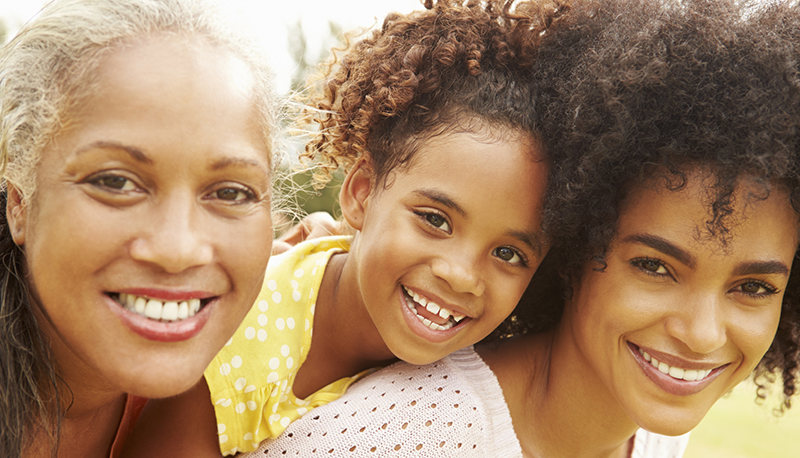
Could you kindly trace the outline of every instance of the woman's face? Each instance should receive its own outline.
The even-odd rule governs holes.
[[[30,280],[40,303],[39,318],[67,384],[112,392],[118,390],[152,398],[177,394],[196,382],[211,359],[233,333],[260,289],[271,246],[270,185],[270,159],[264,136],[256,122],[252,76],[243,63],[201,40],[156,37],[115,50],[102,61],[97,89],[43,155],[37,170],[37,192],[31,201],[14,205],[19,196],[11,189],[9,212],[14,240],[25,248]]]
[[[685,433],[697,425],[713,404],[752,372],[773,341],[780,316],[782,299],[797,245],[798,220],[785,192],[774,188],[765,201],[752,197],[764,193],[745,182],[735,194],[734,213],[728,225],[731,229],[729,244],[723,248],[718,238],[709,237],[705,224],[709,219],[706,181],[694,174],[684,190],[673,192],[661,187],[635,190],[620,213],[617,236],[611,245],[605,271],[594,270],[595,264],[589,266],[565,311],[564,324],[574,340],[581,365],[589,371],[587,379],[599,387],[597,396],[619,403],[626,415],[641,427],[661,434],[676,435]]]

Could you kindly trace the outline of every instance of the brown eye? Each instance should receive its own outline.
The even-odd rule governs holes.
[[[762,289],[762,285],[758,283],[754,282],[746,282],[741,285],[742,292],[743,291],[749,293],[757,293]]]
[[[502,260],[511,264],[527,266],[527,263],[524,257],[520,253],[509,247],[498,247],[493,251],[493,255],[497,257]]]
[[[223,188],[215,192],[217,198],[221,200],[230,201],[234,201],[241,200],[245,198],[245,196],[243,192],[237,189],[231,188]]]
[[[653,272],[657,272],[661,268],[661,264],[655,261],[651,260],[645,260],[641,262],[641,266],[646,270]]]
[[[431,226],[439,230],[449,234],[451,232],[451,228],[446,218],[438,213],[434,212],[420,211],[414,211],[414,214],[426,223]]]
[[[505,247],[501,247],[496,250],[496,255],[501,259],[508,261],[512,260],[514,258],[515,254],[511,249]]]
[[[660,277],[669,275],[669,273],[663,262],[658,259],[644,258],[637,258],[630,261],[633,266],[645,273],[649,275],[659,276]]]
[[[446,224],[446,220],[442,217],[440,215],[434,214],[431,213],[426,216],[427,221],[434,226],[438,228],[440,228],[444,225]]]
[[[132,191],[136,189],[136,186],[132,180],[118,175],[100,175],[87,181],[98,187],[116,191]]]

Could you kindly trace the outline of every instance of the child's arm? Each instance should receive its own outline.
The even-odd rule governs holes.
[[[172,398],[150,400],[139,418],[133,432],[129,437],[123,449],[122,458],[149,458],[163,456],[204,458],[208,457],[219,458],[221,454],[219,446],[214,408],[211,402],[208,386],[204,377],[200,382],[188,391]]]

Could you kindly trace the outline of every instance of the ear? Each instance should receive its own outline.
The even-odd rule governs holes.
[[[362,229],[369,200],[373,187],[371,170],[367,160],[363,158],[358,160],[346,176],[341,188],[339,199],[342,214],[347,222],[353,229],[358,230]]]
[[[6,216],[12,238],[18,246],[23,246],[25,242],[25,237],[27,218],[27,204],[24,200],[21,192],[11,183],[7,183],[7,195]]]

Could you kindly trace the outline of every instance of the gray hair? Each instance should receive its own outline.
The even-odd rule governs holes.
[[[35,191],[35,169],[42,151],[60,131],[70,126],[70,115],[93,91],[98,67],[104,55],[137,38],[166,33],[182,37],[201,37],[212,45],[228,51],[251,68],[255,80],[254,95],[260,124],[267,144],[272,149],[271,134],[275,123],[272,75],[266,64],[266,59],[255,40],[242,34],[227,21],[221,20],[222,12],[204,0],[57,0],[49,4],[0,51],[0,170],[4,184],[11,183],[29,198]]]

